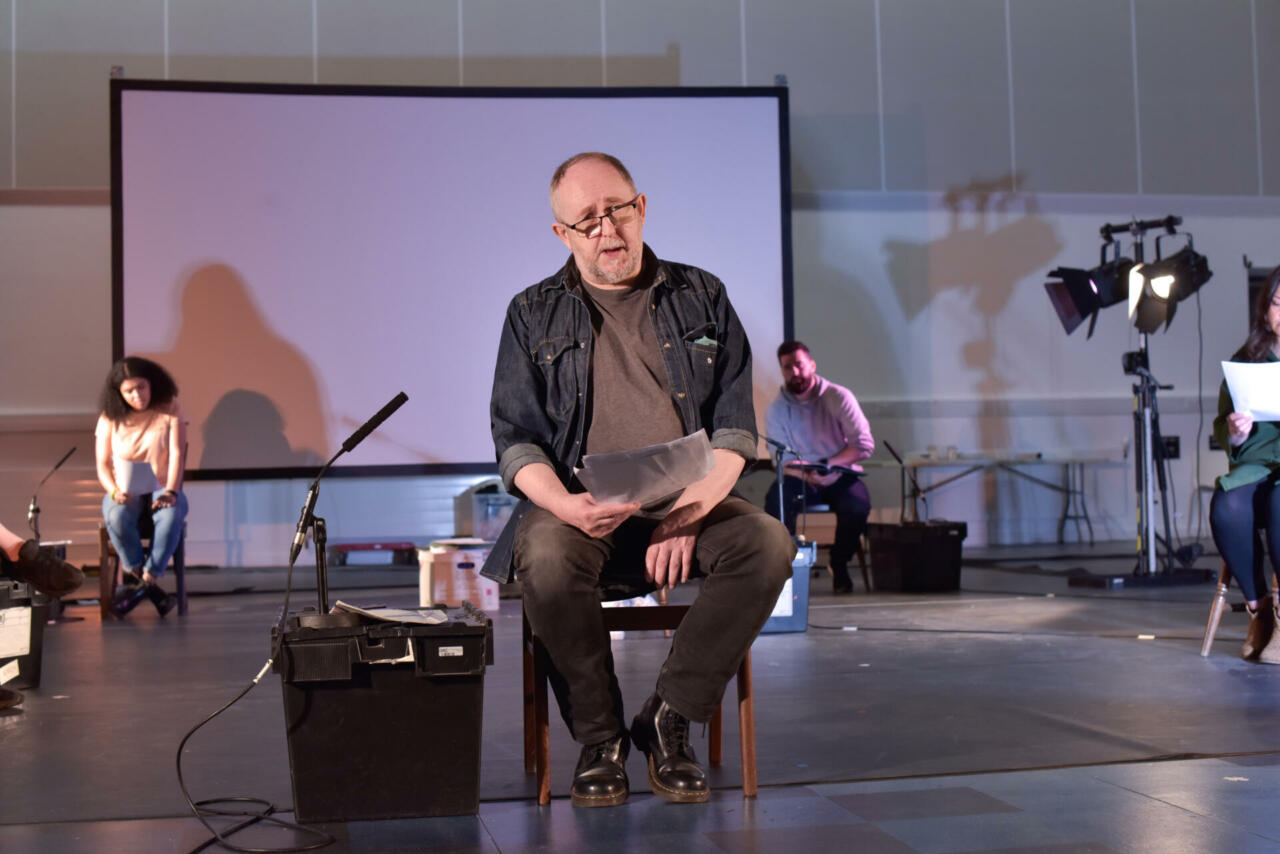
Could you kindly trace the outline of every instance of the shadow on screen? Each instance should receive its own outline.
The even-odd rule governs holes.
[[[323,462],[318,454],[308,449],[293,450],[285,434],[283,417],[272,401],[260,392],[244,389],[234,389],[223,396],[214,406],[203,425],[204,445],[199,468],[225,468],[224,461],[235,460],[237,465],[256,468],[317,466]]]
[[[248,284],[230,265],[210,264],[195,269],[182,286],[180,326],[171,351],[151,356],[170,369],[179,385],[181,403],[190,420],[190,457],[202,469],[268,468],[318,464],[332,443],[328,440],[326,410],[319,378],[305,355],[273,327],[255,295],[269,292],[271,282]]]

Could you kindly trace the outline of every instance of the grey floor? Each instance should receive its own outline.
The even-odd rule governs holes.
[[[518,601],[505,600],[494,618],[496,659],[485,675],[479,814],[471,816],[322,825],[336,840],[325,852],[560,852],[996,852],[1028,854],[1280,851],[1280,832],[1270,812],[1280,795],[1280,668],[1246,664],[1236,654],[1246,623],[1242,613],[1227,613],[1210,657],[1198,655],[1212,583],[1150,589],[1069,586],[1079,572],[1125,572],[1133,564],[1119,543],[1092,548],[1024,548],[967,552],[960,593],[830,595],[828,579],[815,579],[807,633],[761,636],[753,650],[761,796],[748,801],[741,796],[735,716],[726,714],[724,765],[711,771],[715,790],[710,804],[671,806],[649,795],[642,758],[629,761],[634,795],[618,809],[580,810],[568,804],[567,789],[577,750],[557,720],[552,729],[553,803],[539,808],[522,760]],[[269,655],[268,633],[281,607],[282,572],[191,571],[191,614],[162,620],[145,604],[128,621],[103,624],[92,601],[68,608],[70,620],[46,627],[41,683],[18,709],[0,714],[0,851],[186,852],[209,836],[191,815],[176,782],[175,751],[184,733],[247,685]],[[182,765],[194,799],[250,795],[268,800],[288,819],[292,798],[280,681],[273,674],[187,743]],[[333,599],[409,606],[416,604],[416,571],[347,566],[332,572]],[[647,696],[668,641],[654,634],[620,638],[614,650],[625,696],[633,709]],[[275,848],[311,841],[281,828],[255,828],[234,837],[238,846]],[[297,593],[292,608],[315,600]]]

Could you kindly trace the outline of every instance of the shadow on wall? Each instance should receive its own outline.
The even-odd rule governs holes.
[[[917,316],[940,294],[954,289],[965,293],[980,324],[978,336],[960,345],[964,364],[981,374],[971,390],[982,400],[998,402],[1013,385],[1001,369],[999,343],[996,338],[996,319],[1004,312],[1019,281],[1049,266],[1063,249],[1052,224],[1039,214],[1036,196],[1018,193],[1024,178],[1018,173],[987,180],[980,180],[947,191],[942,200],[949,213],[949,231],[942,237],[922,244],[891,240],[886,242],[887,270],[907,320]],[[1008,450],[1014,441],[1008,417],[980,417],[977,432],[980,450]],[[985,480],[985,516],[994,525],[1001,515],[1000,499],[994,474]],[[1014,218],[1019,207],[1024,215]]]
[[[180,327],[172,351],[151,355],[171,370],[179,384],[182,404],[191,422],[189,460],[198,460],[198,468],[280,467],[317,464],[329,445],[324,406],[314,369],[298,349],[268,325],[244,281],[234,269],[221,263],[198,267],[188,278],[182,292]]]

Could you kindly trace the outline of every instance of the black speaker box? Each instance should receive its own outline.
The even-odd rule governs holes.
[[[875,589],[879,591],[930,592],[959,590],[962,544],[967,534],[966,523],[936,520],[925,523],[869,524],[867,534],[870,545],[870,559]]]

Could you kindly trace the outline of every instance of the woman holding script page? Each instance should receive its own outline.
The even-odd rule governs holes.
[[[150,599],[162,617],[176,604],[176,597],[166,593],[157,585],[182,537],[188,505],[182,490],[187,425],[177,400],[177,387],[170,375],[159,364],[140,357],[127,357],[113,364],[102,392],[95,441],[98,479],[107,493],[103,501],[103,514],[109,538],[119,556],[126,583],[112,604],[113,613],[122,619],[144,598]],[[141,537],[150,536],[150,550],[144,550]]]
[[[1244,594],[1250,618],[1249,630],[1241,652],[1243,659],[1280,665],[1280,635],[1273,641],[1277,610],[1276,590],[1268,591],[1260,560],[1257,528],[1264,529],[1273,570],[1280,570],[1280,491],[1275,487],[1280,479],[1280,421],[1255,420],[1252,411],[1237,411],[1226,380],[1219,394],[1219,414],[1214,423],[1214,436],[1228,454],[1229,472],[1219,478],[1210,504],[1210,522],[1215,543]],[[1231,362],[1263,363],[1280,361],[1280,267],[1275,268],[1261,293],[1246,342],[1232,357]]]

